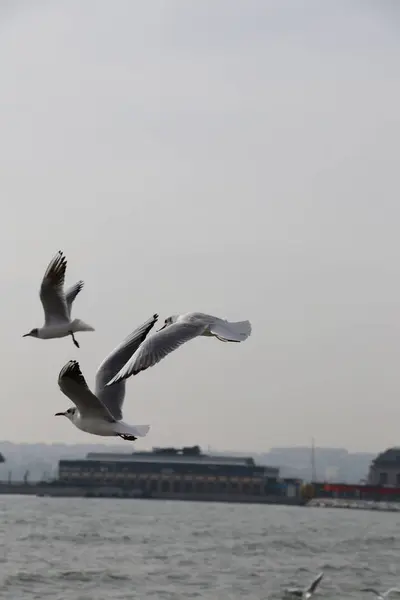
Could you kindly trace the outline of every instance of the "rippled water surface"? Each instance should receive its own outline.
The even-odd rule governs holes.
[[[366,597],[358,590],[364,585],[373,585],[385,588],[400,583],[400,515],[393,513],[358,512],[349,510],[137,500],[55,499],[2,496],[0,500],[0,600],[29,599],[78,600],[203,598],[208,599],[247,599],[282,598],[285,586],[307,583],[317,572],[324,569],[325,575],[317,598]]]

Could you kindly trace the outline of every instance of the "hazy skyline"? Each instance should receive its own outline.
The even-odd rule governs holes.
[[[251,319],[254,334],[244,344],[222,344],[210,339],[193,340],[156,366],[128,381],[124,415],[127,422],[152,425],[148,437],[125,450],[168,444],[210,444],[213,448],[263,451],[272,446],[307,445],[313,435],[317,445],[346,447],[350,450],[377,451],[400,443],[400,310],[398,141],[400,132],[399,7],[389,0],[378,3],[354,0],[307,1],[300,6],[295,0],[153,0],[149,3],[130,0],[40,0],[34,3],[15,0],[0,7],[2,93],[0,97],[0,157],[3,207],[0,242],[3,295],[1,440],[38,442],[101,443],[106,438],[90,437],[53,414],[70,406],[56,385],[59,371],[69,359],[77,358],[90,387],[100,361],[133,329],[157,311],[162,319],[171,314],[196,310],[233,320]],[[74,314],[94,326],[97,331],[79,335],[80,351],[68,339],[45,341],[20,337],[44,321],[38,291],[47,264],[59,248],[68,257],[67,285],[83,278],[86,286],[75,302]]]

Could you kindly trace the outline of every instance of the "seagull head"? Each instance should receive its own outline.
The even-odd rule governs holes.
[[[29,332],[23,335],[22,337],[35,337],[37,338],[39,334],[39,332],[38,328],[34,328]]]
[[[156,331],[160,331],[162,330],[168,326],[176,322],[178,318],[179,315],[172,315],[165,319],[164,324],[161,328]]]
[[[64,412],[61,412],[55,413],[55,416],[64,416],[68,418],[68,419],[72,421],[77,411],[78,410],[74,407],[72,408],[70,408]]]

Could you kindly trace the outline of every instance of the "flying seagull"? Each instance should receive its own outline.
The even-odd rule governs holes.
[[[373,588],[366,588],[360,591],[366,592],[370,592],[374,594],[379,600],[383,600],[389,596],[393,593],[395,593],[400,594],[400,589],[396,588],[391,588],[384,592],[380,592]]]
[[[60,371],[58,383],[61,390],[76,406],[63,412],[56,413],[56,416],[65,416],[78,428],[88,433],[101,436],[118,436],[125,440],[133,441],[140,437],[144,437],[149,431],[149,425],[130,426],[122,420],[122,405],[124,400],[126,383],[123,381],[112,387],[106,387],[107,381],[116,374],[143,342],[158,319],[158,315],[154,313],[153,317],[140,326],[107,356],[96,372],[95,393],[91,392],[80,369],[79,363],[73,360],[69,361]]]
[[[94,331],[94,328],[79,319],[71,320],[71,311],[73,302],[85,283],[81,280],[64,292],[64,284],[67,261],[63,253],[59,251],[50,262],[45,273],[41,284],[40,293],[40,299],[43,306],[45,317],[45,324],[40,328],[35,328],[22,337],[35,337],[41,339],[46,339],[59,338],[71,335],[74,345],[79,348],[79,345],[74,336],[75,332]]]
[[[240,342],[245,340],[251,335],[251,325],[249,321],[231,322],[202,313],[194,312],[181,315],[174,315],[167,318],[161,328],[141,345],[138,351],[109,382],[108,385],[116,384],[156,364],[171,352],[186,342],[198,336],[212,336],[224,342]]]
[[[308,587],[304,589],[296,588],[289,588],[287,591],[288,594],[301,598],[304,600],[309,600],[316,590],[318,586],[324,575],[322,571],[312,582]]]

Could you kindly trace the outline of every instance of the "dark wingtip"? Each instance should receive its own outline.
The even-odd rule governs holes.
[[[56,269],[58,266],[66,266],[67,262],[67,260],[63,251],[59,250],[53,260],[54,261],[55,260],[56,262],[56,266],[55,264]]]
[[[74,373],[79,372],[80,374],[80,367],[78,361],[74,360],[69,360],[64,366],[61,371],[61,374],[64,375],[68,373]]]
[[[139,368],[132,370],[126,377],[130,376],[134,376],[145,370],[146,370],[147,367],[139,367]]]
[[[60,380],[65,379],[69,379],[74,381],[80,384],[85,384],[85,380],[78,361],[74,360],[70,360],[63,368],[60,373],[59,378]]]

